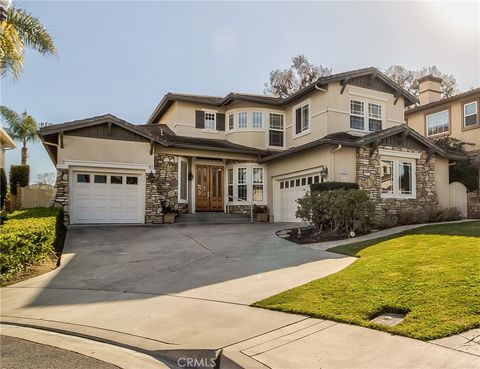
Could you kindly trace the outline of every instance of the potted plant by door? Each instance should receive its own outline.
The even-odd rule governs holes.
[[[166,203],[163,203],[162,206],[163,220],[165,224],[171,224],[175,223],[175,219],[178,214],[178,210]]]
[[[269,220],[268,211],[268,207],[263,205],[264,206],[254,205],[254,210],[253,208],[255,219],[258,222],[268,222]]]

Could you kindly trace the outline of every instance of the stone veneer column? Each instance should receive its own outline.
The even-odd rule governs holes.
[[[64,214],[64,221],[65,225],[69,225],[69,191],[68,182],[69,180],[68,169],[57,169],[57,175],[54,192],[55,190],[53,205],[55,207],[59,207],[63,208]]]
[[[370,148],[366,147],[362,147],[357,150],[357,182],[360,188],[368,191],[375,207],[375,215],[378,220],[389,214],[397,214],[402,211],[410,210],[414,210],[431,206],[434,207],[438,206],[438,198],[434,175],[435,158],[433,155],[429,160],[425,151],[411,148],[402,148],[387,146],[380,146],[381,149],[400,151],[411,153],[420,153],[420,158],[416,160],[416,199],[387,199],[381,197],[381,167],[380,163],[381,159],[377,149],[370,157]]]
[[[162,203],[165,203],[182,213],[188,211],[188,204],[178,204],[178,157],[174,155],[158,153],[154,157],[154,164],[155,174],[153,179],[150,179],[147,174],[146,183],[146,202],[145,221],[149,224],[163,223]]]

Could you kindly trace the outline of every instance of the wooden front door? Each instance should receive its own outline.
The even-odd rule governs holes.
[[[196,192],[195,205],[196,211],[223,211],[224,207],[223,200],[224,172],[224,168],[222,167],[203,165],[196,165]]]

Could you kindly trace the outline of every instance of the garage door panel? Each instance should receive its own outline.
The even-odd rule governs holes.
[[[145,187],[138,185],[143,182],[141,176],[133,176],[125,174],[93,173],[81,172],[83,173],[75,173],[73,186],[72,223],[143,223],[143,218],[144,210],[142,206],[145,195]]]
[[[312,172],[312,173],[287,179],[277,180],[274,189],[274,195],[275,221],[290,222],[301,222],[301,219],[295,217],[295,215],[298,205],[296,200],[304,196],[309,189],[311,184],[320,182],[320,177],[318,173]]]

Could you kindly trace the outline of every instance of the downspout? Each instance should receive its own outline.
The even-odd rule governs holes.
[[[335,181],[335,165],[334,154],[342,148],[342,144],[339,144],[336,148],[331,151],[331,161],[330,165],[331,169],[330,171],[332,174],[332,182]]]

